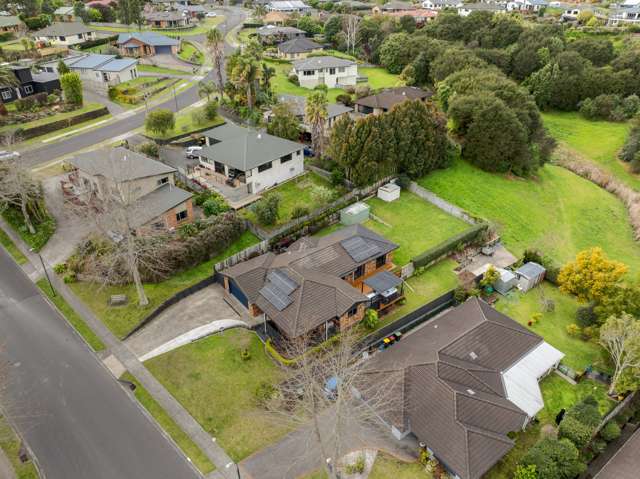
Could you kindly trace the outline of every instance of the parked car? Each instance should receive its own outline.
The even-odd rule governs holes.
[[[217,13],[215,12],[208,12],[206,15],[206,17],[212,18],[213,17],[217,17]]]
[[[187,148],[186,147],[185,153],[187,158],[191,159],[196,158],[199,156],[199,152],[202,150],[202,146],[191,146]]]

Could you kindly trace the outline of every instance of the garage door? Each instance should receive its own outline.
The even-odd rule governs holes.
[[[229,280],[229,285],[230,293],[240,301],[244,306],[248,308],[248,300],[246,296],[245,295],[235,283],[233,280]]]
[[[156,54],[171,54],[171,46],[167,45],[163,46],[155,46]]]

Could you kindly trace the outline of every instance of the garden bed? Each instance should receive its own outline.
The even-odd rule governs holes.
[[[178,55],[181,59],[193,64],[202,65],[204,61],[204,53],[192,43],[184,40],[181,44],[181,48]]]
[[[109,96],[111,100],[125,107],[133,107],[142,104],[146,95],[148,100],[157,94],[162,92],[179,82],[181,80],[161,77],[140,77],[123,83],[109,89]]]

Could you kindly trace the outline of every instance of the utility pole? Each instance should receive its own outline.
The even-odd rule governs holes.
[[[174,84],[172,88],[173,90],[174,99],[175,105],[175,111],[177,114],[178,110],[178,105],[176,93],[175,84]]]
[[[54,288],[50,279],[49,275],[42,257],[40,253],[41,252],[37,252],[32,248],[31,247],[30,251],[37,254],[39,258],[46,278],[50,287],[53,296],[56,297],[56,292]]]

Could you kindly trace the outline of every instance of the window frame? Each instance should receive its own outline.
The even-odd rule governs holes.
[[[185,209],[181,211],[180,210],[177,214],[176,212],[176,219],[178,223],[179,223],[187,219],[188,217],[188,211],[189,210]]]
[[[258,166],[257,169],[258,169],[258,173],[261,173],[270,169],[272,169],[273,165],[273,162],[271,161],[268,162]]]

